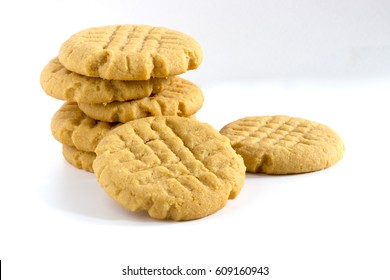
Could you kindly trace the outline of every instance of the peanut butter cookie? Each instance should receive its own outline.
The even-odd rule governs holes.
[[[233,147],[243,158],[248,171],[254,173],[283,174],[302,173],[320,170],[328,167],[334,164],[342,158],[344,150],[344,146],[343,142],[337,133],[333,130],[325,125],[304,119],[286,116],[259,116],[255,117],[248,117],[237,120],[223,127],[220,132],[229,138]]]
[[[149,117],[132,121],[115,128],[101,140],[96,150],[97,157],[93,164],[93,168],[98,181],[106,192],[124,207],[131,211],[146,210],[150,216],[159,219],[190,220],[204,217],[213,213],[224,207],[228,200],[236,197],[243,186],[245,175],[245,167],[242,159],[231,147],[229,140],[209,125],[195,120],[179,117]]]
[[[200,65],[203,57],[202,51],[200,46],[192,37],[180,32],[161,27],[154,27],[146,25],[115,25],[90,28],[76,33],[63,43],[59,53],[59,61],[69,70],[86,76],[117,80],[147,80],[153,77],[166,77],[181,74],[188,70],[195,69]]]

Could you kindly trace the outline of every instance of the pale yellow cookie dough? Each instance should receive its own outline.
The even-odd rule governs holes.
[[[63,150],[62,150],[64,158],[71,164],[77,168],[80,169],[93,173],[93,168],[92,164],[96,157],[96,154],[92,152],[88,152],[82,151],[79,150],[74,147],[66,145],[63,145]]]
[[[145,98],[123,102],[115,102],[104,104],[95,104],[79,103],[79,107],[85,114],[91,118],[107,122],[120,122],[124,123],[136,119],[152,116],[179,116],[186,117],[195,114],[202,106],[204,101],[204,97],[201,89],[194,84],[182,78],[175,77],[171,83],[165,85],[161,92],[157,93]]]
[[[153,77],[166,77],[181,74],[188,70],[195,69],[199,66],[202,61],[203,57],[202,49],[195,39],[183,33],[165,28],[161,27],[154,27],[146,25],[114,25],[108,26],[96,27],[83,30],[75,34],[62,44],[59,54],[59,61],[69,70],[87,76],[118,80],[147,80]]]
[[[69,146],[73,146],[79,150],[93,153],[98,143],[107,133],[120,124],[121,123],[111,123],[99,121],[88,117],[81,111],[76,102],[65,102],[57,112],[53,115],[51,123],[51,131],[55,139],[64,144]]]
[[[67,70],[59,61],[57,57],[48,63],[43,70],[40,77],[41,86],[48,95],[57,99],[68,101],[72,101],[86,103],[107,103],[117,101],[125,101],[134,99],[138,99],[149,96],[153,93],[157,93],[161,91],[165,84],[171,84],[173,79],[179,79],[178,77],[158,78],[152,78],[148,80],[138,81],[131,81],[109,80],[84,76]]]
[[[325,125],[304,119],[286,116],[257,116],[253,117],[248,117],[237,120],[223,127],[220,132],[229,138],[233,147],[243,158],[248,171],[253,173],[284,174],[302,173],[320,170],[328,167],[336,163],[343,157],[344,147],[343,141],[335,131]]]
[[[179,117],[149,117],[128,122],[113,130],[100,141],[96,150],[97,157],[93,164],[93,168],[98,181],[105,191],[121,205],[131,211],[146,210],[150,216],[159,219],[188,220],[201,218],[211,214],[224,207],[228,200],[236,197],[243,186],[245,175],[245,167],[242,159],[231,147],[229,140],[209,125],[191,119]]]

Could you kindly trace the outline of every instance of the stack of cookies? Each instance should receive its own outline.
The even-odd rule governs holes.
[[[202,60],[202,52],[198,42],[182,33],[164,28],[141,25],[118,25],[87,29],[72,36],[62,45],[58,57],[49,62],[41,73],[41,83],[44,90],[50,96],[66,101],[52,118],[51,127],[53,136],[63,144],[63,156],[74,166],[95,173],[97,180],[107,194],[124,207],[132,211],[145,210],[153,217],[159,219],[190,220],[205,217],[224,207],[229,199],[235,198],[243,188],[246,172],[273,174],[292,174],[318,171],[333,165],[343,157],[344,143],[336,132],[322,124],[300,118],[285,116],[255,116],[239,119],[224,126],[219,132],[209,125],[190,118],[203,106],[203,94],[196,85],[177,76],[189,70],[197,68]]]
[[[202,60],[202,50],[197,42],[185,34],[164,28],[141,25],[118,25],[86,29],[72,36],[62,45],[58,57],[50,61],[41,73],[41,85],[48,95],[66,101],[52,118],[51,127],[53,136],[63,144],[63,155],[72,165],[95,173],[98,182],[109,195],[125,208],[132,211],[145,210],[153,217],[160,219],[187,220],[197,219],[211,214],[224,207],[228,200],[236,197],[244,184],[245,168],[243,160],[231,147],[229,140],[208,124],[199,122],[192,116],[203,106],[203,94],[197,86],[177,75],[198,67]]]
[[[53,117],[51,125],[53,136],[63,144],[63,155],[72,165],[93,172],[92,163],[96,156],[95,149],[100,140],[112,129],[126,122],[150,116],[172,116],[191,117],[203,106],[203,94],[198,86],[176,75],[198,67],[203,57],[200,45],[188,35],[169,29],[144,25],[115,25],[86,29],[71,36],[62,46],[58,56],[49,62],[41,73],[41,84],[45,92],[52,97],[66,101]]]

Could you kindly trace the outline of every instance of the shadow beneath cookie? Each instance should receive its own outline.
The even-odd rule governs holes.
[[[296,178],[304,176],[304,175],[314,173],[312,172],[303,173],[289,174],[272,174],[258,173],[254,173],[246,172],[246,179],[253,180],[251,179],[255,180],[259,178],[261,178],[261,180],[275,180],[275,178],[282,179],[292,178],[296,177]]]
[[[63,162],[51,168],[51,175],[44,184],[40,193],[43,200],[52,207],[59,209],[78,216],[81,218],[86,218],[93,219],[101,223],[127,224],[132,225],[138,224],[147,225],[165,225],[172,222],[166,221],[160,221],[150,218],[148,214],[144,211],[140,212],[131,212],[126,210],[109,197],[99,185],[95,178],[94,174],[81,170],[75,168],[66,162]]]

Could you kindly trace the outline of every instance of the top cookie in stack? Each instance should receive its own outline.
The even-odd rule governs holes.
[[[176,31],[160,27],[155,27],[144,25],[114,25],[87,29],[73,35],[63,44],[60,50],[59,57],[60,62],[69,70],[90,77],[99,77],[104,79],[121,80],[147,80],[153,77],[157,77],[161,78],[181,74],[188,70],[195,69],[200,65],[203,57],[201,47],[194,39],[187,35]]]
[[[41,84],[45,92],[52,97],[66,101],[65,106],[78,106],[73,110],[79,110],[86,116],[97,122],[107,122],[115,125],[137,119],[150,116],[177,116],[188,117],[193,115],[203,106],[203,94],[199,87],[177,75],[196,68],[202,63],[203,55],[201,47],[192,37],[180,32],[161,27],[154,27],[146,25],[114,25],[85,29],[71,36],[60,48],[59,55],[48,63],[41,73]],[[78,125],[67,119],[60,119],[56,118],[52,124],[53,135],[60,135],[67,132],[57,131],[59,127],[66,127],[70,130],[69,124]],[[55,138],[65,145],[70,144],[61,142],[61,138]]]

